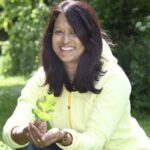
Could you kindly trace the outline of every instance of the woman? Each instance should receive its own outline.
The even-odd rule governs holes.
[[[131,89],[129,81],[124,72],[119,66],[116,59],[112,54],[106,42],[102,37],[102,29],[101,29],[94,11],[88,4],[78,1],[63,1],[54,8],[51,16],[48,20],[43,38],[42,57],[43,66],[37,72],[28,82],[24,88],[18,101],[15,111],[5,124],[3,131],[3,135],[5,142],[15,149],[27,146],[25,149],[36,149],[40,148],[45,149],[88,150],[150,150],[150,141],[142,129],[138,124],[135,119],[131,117],[130,110],[130,104],[129,100]],[[47,131],[47,127],[45,122],[38,120],[37,121],[32,113],[32,109],[36,107],[36,102],[38,99],[42,99],[49,94],[54,94],[56,102],[54,112],[53,111],[55,117],[50,121],[52,128]]]

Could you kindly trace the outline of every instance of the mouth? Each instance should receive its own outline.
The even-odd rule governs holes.
[[[73,51],[74,49],[74,47],[60,47],[60,50],[63,51],[70,52],[68,51]]]

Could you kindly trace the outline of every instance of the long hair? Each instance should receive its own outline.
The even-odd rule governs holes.
[[[75,90],[81,93],[86,93],[84,92],[90,91],[96,94],[100,93],[102,89],[95,89],[95,82],[99,80],[100,75],[102,75],[102,64],[100,60],[102,51],[102,39],[101,28],[98,19],[94,10],[91,6],[84,2],[78,1],[69,1],[65,0],[60,3],[54,7],[52,12],[48,19],[46,28],[43,36],[42,53],[42,62],[46,76],[45,85],[49,85],[49,93],[53,93],[56,96],[60,96],[64,85],[69,92]],[[69,79],[65,70],[63,62],[58,58],[53,49],[52,44],[52,40],[54,25],[57,18],[60,13],[64,13],[66,17],[69,24],[70,24],[80,41],[83,45],[85,49],[79,61],[74,79],[72,83],[70,83]]]

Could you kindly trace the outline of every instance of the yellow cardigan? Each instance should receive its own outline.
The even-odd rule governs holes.
[[[130,110],[130,100],[131,86],[129,81],[127,77],[124,72],[117,63],[116,58],[112,54],[106,42],[103,40],[103,48],[102,59],[104,63],[103,70],[108,72],[94,85],[99,89],[102,88],[102,92],[99,94],[94,94],[90,92],[85,93],[73,92],[68,92],[64,87],[62,94],[59,98],[56,98],[55,110],[53,114],[55,118],[50,122],[52,126],[68,130],[73,136],[73,143],[69,146],[64,146],[57,144],[60,147],[65,150],[150,150],[150,139],[146,135],[142,128],[140,127],[135,119],[131,117]],[[45,76],[42,66],[35,74],[27,83],[23,89],[15,110],[11,117],[7,121],[3,129],[3,135],[4,141],[14,149],[19,148],[25,145],[19,145],[13,141],[10,135],[11,129],[16,126],[20,126],[22,127],[27,126],[29,122],[34,122],[35,119],[31,111],[35,106],[37,99],[41,99],[47,94],[48,88],[47,86],[44,87],[40,86],[44,83]]]

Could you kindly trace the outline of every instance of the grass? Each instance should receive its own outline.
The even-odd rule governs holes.
[[[17,102],[17,98],[19,97],[21,90],[23,87],[26,81],[27,80],[23,77],[11,77],[5,78],[2,76],[0,76],[0,142],[2,139],[2,131],[3,125],[4,125],[6,121],[12,113],[15,108]],[[142,113],[137,111],[133,111],[132,114],[138,121],[141,126],[143,127],[147,134],[148,135],[150,136],[150,119],[149,115],[145,112]]]
[[[0,76],[0,142],[2,139],[2,133],[1,135],[3,126],[4,125],[6,121],[12,113],[15,108],[17,102],[17,98],[19,97],[21,90],[25,83],[25,81],[26,79],[22,77],[13,77],[5,78],[2,76]]]

